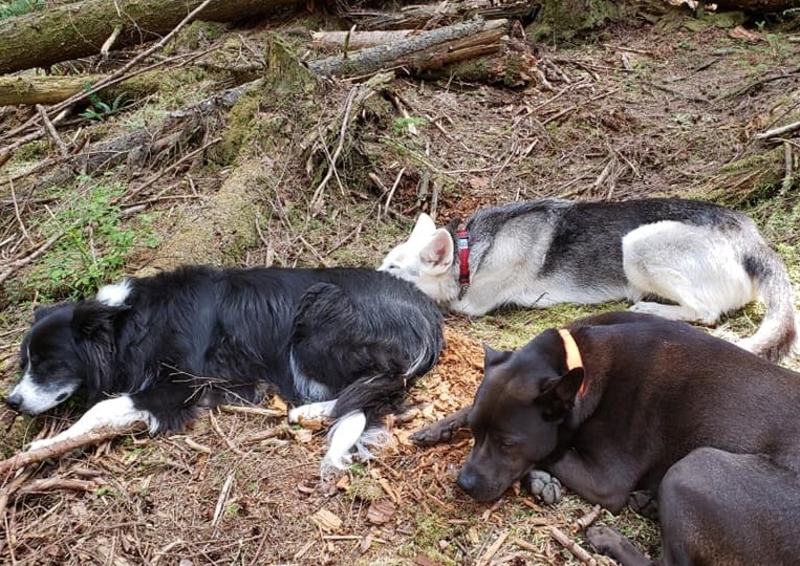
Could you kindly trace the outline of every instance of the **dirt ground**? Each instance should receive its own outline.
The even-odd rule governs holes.
[[[235,258],[239,264],[378,264],[383,254],[407,231],[419,210],[434,213],[439,224],[485,205],[544,197],[613,199],[673,195],[713,198],[749,212],[786,259],[795,284],[798,280],[797,177],[782,191],[780,167],[776,183],[761,182],[759,157],[773,147],[752,137],[800,112],[800,44],[797,30],[750,24],[746,29],[699,24],[689,13],[654,23],[615,24],[572,44],[540,44],[534,53],[546,79],[515,88],[400,77],[391,86],[401,105],[383,99],[358,122],[339,168],[344,183],[328,185],[328,206],[322,213],[308,214],[308,197],[320,180],[306,173],[306,162],[286,163],[279,188],[257,204],[268,209],[256,243]],[[555,527],[580,545],[583,538],[572,525],[592,507],[571,494],[551,508],[514,489],[494,505],[476,504],[457,489],[453,479],[470,446],[465,430],[449,445],[421,450],[408,441],[410,433],[469,402],[481,377],[483,340],[495,347],[516,348],[542,329],[616,305],[560,308],[547,311],[504,311],[473,322],[453,315],[447,318],[447,347],[438,366],[412,391],[408,412],[388,423],[395,444],[368,463],[355,465],[340,478],[333,495],[318,492],[318,467],[325,443],[325,431],[291,427],[268,410],[286,410],[276,398],[247,413],[222,411],[201,418],[187,434],[155,438],[135,434],[26,469],[0,482],[0,564],[197,565],[205,564],[390,565],[467,565],[578,564],[576,557],[552,535]],[[164,173],[131,203],[159,214],[154,231],[164,240],[176,229],[171,220],[202,212],[231,171],[191,162]],[[0,298],[6,310],[0,321],[0,384],[5,391],[17,377],[17,346],[38,297],[29,290],[34,264],[6,279]],[[67,408],[37,419],[1,415],[6,434],[0,445],[7,458],[37,434],[51,434],[73,421],[80,409]],[[616,526],[653,554],[659,553],[657,526],[626,511],[617,518],[603,512],[598,519]],[[139,106],[92,127],[96,139],[124,130],[144,108]],[[212,41],[224,42],[235,36],[252,46],[277,29],[265,24],[227,32]],[[158,257],[159,248],[138,246],[125,258],[124,273],[136,273]],[[335,117],[342,110],[353,83],[342,81],[329,85],[324,102]],[[758,320],[758,306],[731,316],[721,330],[749,334]],[[2,216],[3,238],[19,234],[20,215],[9,206]],[[27,117],[26,110],[0,112],[0,125],[10,127]],[[787,142],[787,153],[798,159],[800,144],[796,136]],[[50,195],[31,207],[54,206]],[[216,127],[233,127],[236,117],[228,117]],[[14,262],[14,254],[3,252],[3,261]],[[12,203],[4,187],[0,197]],[[601,565],[613,562],[595,555]]]

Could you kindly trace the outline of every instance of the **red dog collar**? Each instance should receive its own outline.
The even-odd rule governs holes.
[[[465,230],[459,230],[457,233],[459,260],[459,265],[460,269],[459,274],[459,284],[468,284],[470,280],[469,257],[469,233]]]
[[[558,332],[563,342],[566,354],[566,363],[568,371],[578,368],[583,367],[582,358],[577,344],[571,334],[567,329],[559,329]],[[578,392],[579,396],[585,394],[586,384],[586,380],[584,379]]]

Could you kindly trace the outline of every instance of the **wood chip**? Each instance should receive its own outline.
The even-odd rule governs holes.
[[[325,532],[335,532],[339,530],[343,523],[339,517],[327,509],[321,508],[313,515],[308,519]]]
[[[371,504],[367,512],[367,521],[375,525],[379,525],[387,523],[393,519],[396,513],[396,507],[390,500],[378,500]]]

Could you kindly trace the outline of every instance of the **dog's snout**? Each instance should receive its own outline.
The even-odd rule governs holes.
[[[19,410],[22,404],[22,396],[15,393],[13,393],[6,398],[6,403],[9,407],[15,411],[19,412]]]
[[[477,477],[470,467],[465,465],[460,469],[456,482],[459,487],[467,493],[470,494],[474,491],[477,483]]]

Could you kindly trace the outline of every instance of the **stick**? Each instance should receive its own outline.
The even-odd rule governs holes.
[[[488,565],[492,558],[497,552],[505,541],[508,536],[508,532],[504,530],[486,551],[476,563],[476,566],[484,566]]]
[[[571,539],[564,533],[555,526],[550,526],[549,529],[552,536],[555,539],[579,560],[591,566],[597,566],[596,560],[584,549],[576,542]]]
[[[235,472],[231,471],[227,477],[221,489],[219,497],[216,506],[212,522],[212,526],[216,526],[220,520],[225,502],[227,499],[235,476]]]
[[[33,480],[20,487],[17,493],[22,494],[41,493],[47,491],[59,489],[64,489],[78,491],[94,491],[99,485],[93,481],[87,480],[56,478],[44,478]]]
[[[209,411],[209,416],[212,427],[218,435],[232,451],[241,456],[245,456],[245,453],[236,447],[230,439],[224,434],[219,425],[213,413],[213,411]]]
[[[87,433],[55,443],[40,449],[22,452],[10,458],[0,461],[0,478],[16,470],[32,464],[61,456],[73,450],[96,444],[128,434],[142,430],[143,426],[132,426],[118,429],[106,428],[97,429]]]
[[[345,136],[349,120],[349,116],[353,101],[357,93],[358,89],[354,88],[348,94],[343,115],[342,123],[339,134],[339,141],[336,150],[329,160],[329,166],[325,176],[313,194],[310,204],[312,211],[321,203],[323,190],[336,171],[336,162],[344,146]]]
[[[281,417],[287,414],[283,411],[265,408],[233,405],[222,405],[217,408],[222,412],[236,414],[253,415],[267,417]]]
[[[69,156],[69,152],[65,144],[58,134],[53,124],[48,117],[45,108],[40,104],[36,104],[36,110],[41,117],[46,130],[49,135],[58,148],[62,156],[66,157]]]
[[[793,152],[791,144],[787,141],[784,141],[785,175],[782,184],[781,192],[785,195],[791,187],[793,179]]]
[[[584,530],[594,522],[599,516],[601,512],[601,505],[595,505],[592,509],[574,522],[573,523],[570,528],[571,532],[576,533]]]
[[[760,133],[754,135],[754,139],[767,139],[785,134],[800,129],[800,121],[792,123],[779,127]]]

